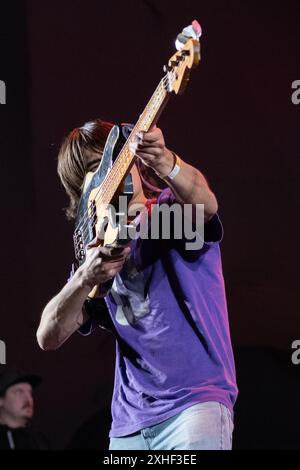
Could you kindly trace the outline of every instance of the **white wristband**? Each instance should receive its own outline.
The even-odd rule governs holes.
[[[170,179],[172,180],[177,176],[181,169],[180,163],[180,159],[179,158],[176,154],[172,152],[175,158],[175,165],[171,172],[167,175],[162,178],[163,179]]]

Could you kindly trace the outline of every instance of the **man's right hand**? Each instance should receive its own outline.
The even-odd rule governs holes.
[[[80,268],[82,277],[82,282],[84,286],[88,286],[92,290],[97,285],[103,284],[111,279],[113,279],[118,272],[120,272],[127,258],[130,254],[131,250],[129,246],[116,248],[111,248],[100,246],[96,246],[93,242],[88,245],[86,253],[86,260]]]
[[[84,263],[79,267],[72,278],[65,285],[57,295],[48,302],[43,311],[39,327],[37,333],[37,339],[41,348],[45,350],[54,350],[61,346],[88,318],[87,314],[83,308],[84,303],[88,295],[94,287],[103,284],[114,277],[122,268],[126,259],[130,253],[130,247],[115,248],[111,248],[99,246],[100,240],[95,240],[87,247],[86,259]]]

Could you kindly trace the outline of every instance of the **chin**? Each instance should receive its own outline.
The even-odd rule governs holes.
[[[24,420],[28,421],[32,419],[33,415],[33,410],[31,409],[26,411],[25,411],[23,415]]]

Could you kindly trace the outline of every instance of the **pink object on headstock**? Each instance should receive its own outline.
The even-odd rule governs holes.
[[[200,24],[199,24],[197,20],[193,20],[192,25],[193,28],[198,37],[201,37],[202,33],[202,29]]]

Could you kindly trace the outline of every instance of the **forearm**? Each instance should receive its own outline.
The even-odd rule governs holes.
[[[43,312],[37,334],[37,339],[41,348],[45,350],[53,350],[58,348],[83,324],[87,317],[83,310],[83,304],[90,291],[90,287],[83,283],[82,272],[78,270],[73,277],[63,288],[46,306]]]
[[[210,189],[205,178],[201,172],[192,166],[180,160],[180,170],[174,179],[164,179],[172,190],[179,203],[186,204],[204,204],[204,213],[205,221],[209,220],[218,210],[218,206],[216,198],[212,191]],[[164,164],[158,169],[158,173],[165,176],[171,172],[174,166],[174,158],[173,153],[166,149]]]
[[[86,260],[76,272],[69,282],[62,289],[46,306],[43,312],[37,334],[37,339],[41,348],[47,350],[58,349],[88,318],[83,306],[86,299],[95,286],[103,286],[108,281],[114,278],[115,274],[120,271],[127,257],[130,253],[130,247],[115,248],[115,249],[99,246],[96,239],[88,245],[86,252]],[[101,295],[105,295],[103,290]],[[101,294],[98,290],[97,295]]]
[[[175,162],[174,154],[166,147],[164,138],[161,130],[155,126],[151,130],[144,134],[136,150],[138,156],[145,164],[149,166],[162,178],[166,181],[173,191],[178,201],[183,204],[204,204],[204,217],[205,221],[209,220],[217,211],[218,207],[216,198],[210,189],[203,175],[195,168],[181,161],[181,167],[179,173],[172,179],[166,178],[173,170]]]

